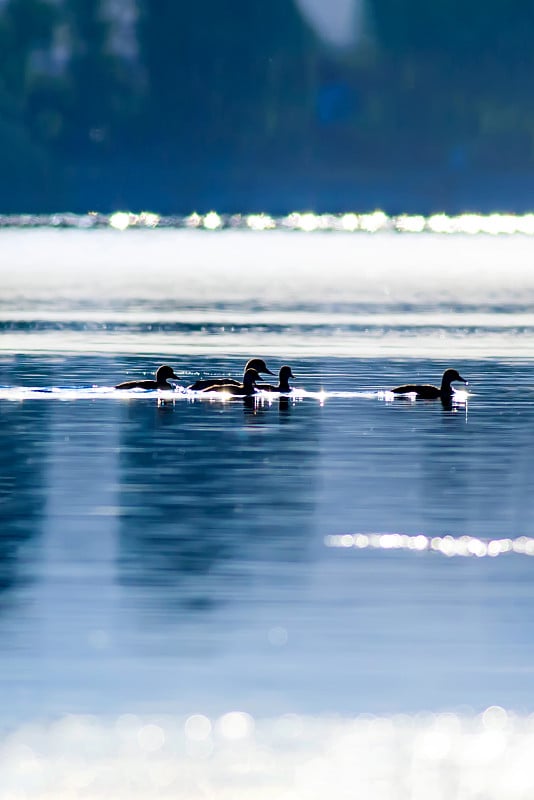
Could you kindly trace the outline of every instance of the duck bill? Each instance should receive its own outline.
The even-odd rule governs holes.
[[[266,368],[266,369],[261,372],[265,372],[263,373],[271,375],[276,375],[273,372]],[[261,378],[260,379],[261,381]]]
[[[459,376],[459,380],[463,382],[466,385],[468,385],[468,380],[464,379],[463,377]]]

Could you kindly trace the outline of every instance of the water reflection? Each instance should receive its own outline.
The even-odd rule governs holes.
[[[50,438],[49,434],[51,409],[42,404],[0,403],[0,522],[1,526],[0,547],[0,591],[12,588],[22,581],[29,578],[29,571],[22,555],[24,545],[39,536],[47,501],[46,476]],[[7,355],[0,359],[0,385],[11,385],[25,361],[24,357]],[[50,383],[51,367],[44,361],[38,368],[46,383]],[[32,368],[26,369],[31,373],[35,371],[35,363]]]
[[[1,525],[0,548],[0,591],[10,588],[20,581],[25,571],[24,565],[19,562],[21,547],[32,538],[39,535],[46,502],[46,478],[49,418],[51,409],[44,404],[36,404],[31,408],[18,404],[5,404],[0,404],[0,515]],[[39,431],[38,442],[35,436],[35,431]]]
[[[316,402],[295,407],[284,399],[268,403],[246,398],[240,400],[168,404],[136,403],[125,405],[119,456],[120,486],[120,579],[125,583],[151,586],[161,602],[187,608],[206,608],[221,601],[220,576],[238,581],[243,574],[239,565],[250,560],[305,559],[314,521],[320,427]]]

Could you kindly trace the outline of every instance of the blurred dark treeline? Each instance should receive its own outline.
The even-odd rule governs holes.
[[[120,207],[175,213],[203,210],[284,212],[304,205],[319,210],[368,209],[378,205],[391,212],[478,209],[523,210],[531,205],[531,176],[534,172],[534,1],[481,0],[366,0],[367,33],[345,48],[328,47],[291,1],[207,0],[200,4],[171,0],[5,0],[0,6],[0,212],[107,211]]]

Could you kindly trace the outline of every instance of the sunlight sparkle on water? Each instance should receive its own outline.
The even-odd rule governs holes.
[[[378,232],[386,227],[389,221],[387,215],[383,212],[378,210],[370,214],[361,214],[359,220],[361,230],[372,233]]]
[[[512,552],[518,554],[534,556],[534,539],[527,537],[519,537],[515,539],[505,538],[486,541],[470,536],[454,537],[450,535],[429,538],[421,534],[415,535],[392,533],[358,533],[356,534],[345,534],[327,535],[324,540],[325,545],[330,548],[344,548],[394,550],[414,550],[419,551],[428,549],[449,557],[457,556],[468,557],[473,556],[479,558],[487,556],[493,557]]]
[[[139,219],[140,223],[146,227],[151,228],[157,227],[160,221],[160,216],[154,213],[144,211],[139,215]]]
[[[203,222],[204,228],[208,230],[216,230],[222,226],[222,220],[220,216],[216,212],[212,211],[205,215]]]
[[[534,769],[531,755],[534,738],[533,719],[513,714],[498,706],[490,706],[479,715],[451,713],[381,716],[363,714],[352,717],[300,716],[292,714],[257,720],[243,712],[229,711],[213,723],[200,713],[184,720],[170,715],[163,721],[143,719],[127,713],[116,721],[86,716],[66,716],[48,724],[36,723],[14,729],[0,740],[0,792],[5,798],[108,797],[120,800],[154,797],[181,800],[193,797],[240,800],[272,797],[297,800],[322,800],[329,790],[337,797],[423,797],[427,800],[484,798],[488,800],[525,800],[534,790]]]
[[[445,214],[436,214],[429,217],[427,221],[427,226],[428,230],[434,233],[445,234],[449,234],[454,232],[454,225],[451,217],[450,217]]]
[[[357,214],[353,213],[347,213],[342,216],[341,221],[341,226],[343,230],[351,232],[357,230],[359,226],[359,219]]]
[[[35,227],[94,228],[110,227],[120,232],[133,227],[154,228],[202,228],[206,230],[239,229],[261,232],[268,230],[290,230],[308,233],[327,231],[377,233],[388,231],[404,234],[418,234],[422,233],[506,236],[517,234],[534,236],[534,212],[520,215],[495,213],[487,214],[466,213],[450,216],[444,213],[437,213],[430,216],[403,214],[389,216],[380,209],[367,213],[349,211],[337,214],[294,211],[280,218],[266,213],[224,215],[212,210],[203,216],[195,212],[188,215],[163,216],[147,211],[140,212],[118,211],[108,215],[92,212],[88,214],[75,214],[69,213],[46,215],[0,215],[0,227]]]
[[[395,226],[398,231],[410,233],[420,233],[425,229],[426,221],[424,217],[420,215],[416,215],[412,216],[408,215],[402,215],[396,218]]]
[[[202,217],[198,213],[194,212],[188,216],[184,218],[184,223],[185,227],[190,228],[198,228],[202,222]]]
[[[161,219],[159,215],[151,212],[144,211],[139,214],[134,214],[130,212],[126,212],[120,211],[109,216],[109,226],[119,231],[123,231],[133,226],[152,228],[156,228],[159,224]]]
[[[319,217],[312,213],[307,213],[300,216],[299,224],[298,227],[302,230],[306,232],[310,232],[319,229]]]
[[[248,713],[235,711],[226,714],[220,718],[217,724],[217,729],[225,739],[233,741],[250,737],[253,733],[255,724],[253,718]]]
[[[252,214],[247,216],[246,221],[247,221],[247,225],[251,230],[260,231],[269,230],[275,228],[276,224],[273,218],[266,214]]]
[[[130,223],[130,218],[134,216],[126,212],[116,212],[110,216],[109,221],[109,225],[113,228],[121,231],[125,230],[129,227]]]

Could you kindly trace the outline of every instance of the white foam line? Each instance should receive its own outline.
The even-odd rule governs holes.
[[[139,389],[117,391],[112,387],[74,388],[52,387],[12,387],[0,389],[0,400],[18,402],[28,400],[49,400],[72,401],[88,399],[109,399],[116,400],[154,398],[169,400],[174,400],[185,396],[182,392],[174,391],[150,391]]]
[[[113,387],[95,387],[80,388],[58,387],[6,387],[0,388],[0,400],[17,402],[25,400],[54,400],[69,401],[88,399],[104,399],[123,400],[155,398],[162,400],[185,400],[242,399],[242,396],[216,392],[204,392],[189,390],[178,385],[175,390],[147,390],[143,389],[117,390]],[[389,399],[390,392],[378,391],[307,391],[303,389],[294,389],[289,393],[263,392],[259,391],[253,395],[254,399],[263,401],[283,397],[296,401],[306,398],[317,400],[322,403],[328,399],[343,398],[348,399],[352,398]]]
[[[534,538],[523,536],[513,538],[505,537],[496,539],[486,540],[466,535],[455,537],[451,535],[429,537],[423,534],[414,535],[394,533],[356,533],[327,535],[324,540],[325,545],[330,548],[355,548],[361,550],[365,549],[421,551],[433,551],[449,557],[457,556],[470,557],[495,557],[509,553],[534,556]]]

